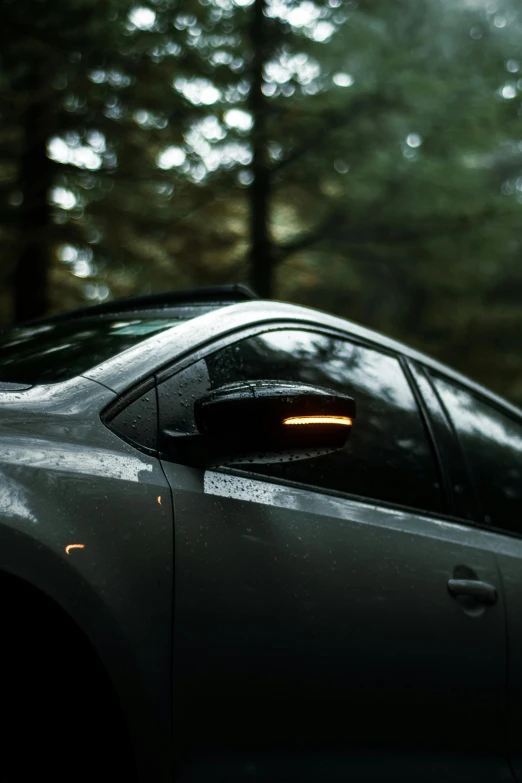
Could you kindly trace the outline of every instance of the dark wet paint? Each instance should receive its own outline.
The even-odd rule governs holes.
[[[208,353],[215,339],[239,339],[245,326],[323,327],[354,335],[357,340],[415,359],[478,392],[474,384],[399,344],[339,319],[279,303],[253,302],[220,309],[148,339],[70,381],[28,388],[0,388],[0,566],[47,592],[75,618],[97,649],[122,698],[140,760],[142,781],[174,779],[169,769],[173,739],[180,782],[307,781],[511,781],[505,746],[506,733],[513,767],[522,781],[520,746],[522,723],[521,539],[445,518],[438,511],[398,510],[376,500],[357,500],[224,471],[205,472],[145,454],[105,426],[100,415],[144,380],[160,372],[158,423],[183,433],[191,426],[194,401],[213,387],[204,361],[197,362],[199,376],[183,375],[180,394],[173,379],[165,381],[164,368],[196,351]],[[446,583],[465,574],[495,587],[497,604],[473,609],[451,596]],[[139,448],[152,441],[155,412],[147,408],[147,390],[132,398],[125,426],[139,430]],[[174,696],[170,685],[173,596],[174,600]],[[484,391],[487,398],[515,416],[521,413]],[[447,453],[455,456],[452,433],[446,430]],[[84,543],[85,549],[65,553],[69,543]],[[450,485],[469,484],[457,462],[460,477]],[[480,521],[470,503],[471,521]]]
[[[280,762],[292,780],[312,781],[314,766],[342,770],[348,780],[359,779],[361,754],[367,759],[364,780],[409,780],[420,754],[425,764],[423,781],[436,781],[444,758],[445,780],[504,781],[505,631],[502,601],[472,618],[448,594],[447,583],[460,563],[470,564],[477,576],[501,588],[487,533],[455,530],[432,519],[383,509],[222,473],[211,474],[164,463],[175,498],[176,529],[175,698],[177,747],[181,780],[221,781],[237,752],[255,768],[267,770],[259,780],[278,779]],[[203,762],[209,765],[202,777],[192,777]],[[303,772],[303,759],[309,759],[311,767]],[[340,779],[325,773],[324,781]]]

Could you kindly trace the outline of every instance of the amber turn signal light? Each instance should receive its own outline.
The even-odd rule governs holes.
[[[351,418],[343,416],[326,416],[300,416],[290,417],[283,420],[283,425],[312,425],[316,424],[321,425],[326,424],[330,424],[346,426],[351,426],[353,422]]]

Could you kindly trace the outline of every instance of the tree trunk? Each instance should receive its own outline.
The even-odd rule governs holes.
[[[266,99],[262,91],[264,66],[267,59],[267,22],[264,13],[266,6],[266,0],[254,0],[250,28],[251,78],[249,97],[249,107],[253,120],[251,135],[253,160],[252,165],[253,180],[249,188],[250,234],[249,279],[253,290],[263,298],[273,297],[274,275],[274,258],[273,247],[270,235],[270,213],[271,181],[266,127],[267,113]]]
[[[45,100],[45,78],[35,65],[35,70],[30,76],[27,84],[30,94],[30,102],[25,115],[19,177],[20,188],[23,199],[19,212],[19,252],[13,276],[13,312],[15,322],[21,322],[45,315],[48,308],[50,257],[49,233],[51,218],[48,196],[52,181],[52,164],[47,155],[48,124],[49,108]]]

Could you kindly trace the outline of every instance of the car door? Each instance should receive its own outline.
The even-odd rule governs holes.
[[[522,781],[522,525],[522,416],[516,411],[493,401],[447,378],[434,374],[434,385],[454,423],[472,474],[479,501],[480,523],[494,531],[495,549],[504,587],[508,626],[508,724],[507,739],[511,764],[518,781]]]
[[[356,400],[357,416],[351,437],[343,451],[307,460],[204,470],[180,464],[174,451],[163,455],[162,463],[173,494],[175,525],[174,706],[177,777],[180,781],[474,781],[511,780],[503,745],[505,698],[505,632],[503,600],[489,533],[448,521],[440,476],[421,414],[397,356],[350,339],[304,328],[265,329],[188,360],[158,378],[159,429],[181,435],[194,430],[193,403],[208,390],[241,380],[288,380],[314,384],[349,394]],[[447,583],[453,579],[482,582],[499,595],[495,605],[485,605],[468,596],[451,597]]]

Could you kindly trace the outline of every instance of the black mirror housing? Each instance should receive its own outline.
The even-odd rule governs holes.
[[[294,382],[253,381],[226,385],[209,393],[195,403],[194,412],[196,425],[206,445],[205,450],[212,464],[229,464],[245,462],[269,462],[308,458],[340,449],[345,445],[355,418],[355,401],[350,397],[319,387]]]

